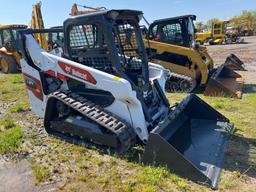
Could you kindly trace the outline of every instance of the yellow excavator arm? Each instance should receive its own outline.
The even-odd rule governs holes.
[[[33,29],[44,29],[44,23],[42,15],[41,8],[42,4],[41,3],[37,3],[32,6],[32,15],[31,26],[29,26]],[[43,49],[47,50],[47,40],[45,34],[35,34],[35,39],[37,39],[37,40]]]
[[[105,7],[101,7],[95,8],[82,5],[73,4],[73,6],[72,6],[70,15],[73,16],[81,15],[86,14],[97,12],[99,12],[107,9]],[[87,10],[80,10],[79,11],[78,6],[81,7],[85,8]]]

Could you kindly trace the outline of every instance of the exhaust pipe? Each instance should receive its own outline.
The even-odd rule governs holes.
[[[178,105],[161,124],[151,131],[143,156],[143,162],[148,165],[159,166],[163,166],[183,177],[199,183],[203,183],[211,186],[211,188],[216,189],[219,181],[222,166],[224,159],[224,154],[227,147],[229,135],[228,133],[232,126],[230,125],[229,120],[195,95],[191,94]]]

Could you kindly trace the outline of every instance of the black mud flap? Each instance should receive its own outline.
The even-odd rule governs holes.
[[[226,59],[226,60],[224,64],[224,65],[232,70],[239,71],[246,71],[245,67],[244,69],[244,64],[236,55],[232,54],[230,54]]]
[[[213,73],[209,79],[204,92],[204,95],[209,96],[225,96],[238,98],[242,98],[242,89],[244,81],[241,75],[240,75],[230,68],[225,64],[222,64],[221,66],[217,68],[215,72]]]
[[[177,174],[196,182],[209,185],[213,188],[217,188],[219,180],[221,169],[224,159],[224,154],[226,150],[229,136],[228,131],[232,127],[229,122],[229,120],[195,95],[191,94],[178,105],[164,122],[151,131],[145,150],[143,157],[143,162],[148,165],[161,166],[166,167]]]

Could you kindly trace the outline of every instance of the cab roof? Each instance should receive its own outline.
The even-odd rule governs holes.
[[[84,18],[88,17],[101,16],[110,15],[110,14],[115,12],[119,13],[120,16],[125,15],[134,16],[132,15],[136,16],[143,15],[143,12],[142,11],[134,10],[124,9],[120,9],[116,10],[112,9],[113,10],[106,10],[98,11],[86,14],[76,16],[72,16],[71,19],[74,18]],[[141,19],[140,17],[139,19]]]
[[[25,29],[29,26],[26,25],[20,24],[13,24],[1,25],[0,23],[0,29]]]
[[[189,18],[189,17],[192,18],[194,20],[196,20],[196,15],[183,15],[181,16],[173,17],[162,19],[156,20],[152,23],[160,23],[172,20],[175,20]]]

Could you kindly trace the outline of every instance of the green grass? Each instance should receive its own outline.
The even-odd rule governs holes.
[[[50,171],[48,167],[41,166],[40,164],[33,162],[31,162],[31,167],[33,171],[34,171],[36,184],[40,184],[38,183],[48,180],[50,175]]]
[[[14,127],[15,125],[14,121],[8,116],[4,116],[1,120],[0,118],[0,131],[3,131]]]
[[[10,102],[19,101],[24,103],[24,99],[27,103],[28,102],[27,97],[27,95],[23,79],[23,76],[20,74],[14,74],[2,75],[1,73],[0,78],[0,100],[4,102]]]
[[[165,169],[159,167],[155,168],[156,167],[145,166],[147,167],[144,167],[137,177],[139,182],[151,185],[161,185],[161,184],[166,176],[167,178],[168,173],[169,172]]]
[[[2,132],[0,132],[0,154],[3,154],[15,152],[20,146],[22,142],[23,133],[20,126],[16,126],[12,128]]]
[[[147,190],[144,191],[156,191],[163,187],[166,188],[170,188],[168,187],[170,183],[170,182],[175,185],[178,190],[180,190],[185,191],[187,186],[185,180],[172,173],[171,173],[165,168],[157,167],[145,166],[138,172],[137,179],[138,183],[143,185],[142,186]]]
[[[100,166],[104,164],[104,162],[100,159],[95,159],[95,161],[94,161],[96,165]]]
[[[1,87],[0,94],[4,95],[10,93],[10,91],[8,89],[2,88]]]
[[[78,178],[80,181],[85,182],[88,180],[88,175],[82,174],[83,175],[79,175]]]
[[[175,184],[179,187],[177,188],[184,189],[182,190],[186,189],[186,184],[184,180],[185,179],[182,179],[176,175],[174,174],[170,174],[168,178]]]
[[[15,105],[11,106],[8,110],[8,112],[14,113],[16,112],[20,113],[18,112],[23,112],[28,110],[29,108],[29,107],[28,103],[16,103]]]
[[[23,76],[20,74],[14,74],[10,76],[9,79],[10,83],[16,84],[20,84],[24,82]]]
[[[0,75],[0,103],[16,102],[12,106],[5,110],[6,115],[0,119],[0,153],[5,154],[13,151],[18,152],[22,151],[21,148],[22,139],[29,143],[34,147],[46,146],[45,150],[40,151],[33,154],[31,166],[34,171],[36,183],[40,185],[41,182],[48,181],[52,174],[56,174],[67,180],[67,184],[62,187],[63,192],[73,188],[75,192],[82,188],[94,191],[120,191],[131,192],[176,191],[211,191],[208,187],[186,180],[170,172],[164,168],[143,166],[140,159],[142,148],[138,147],[130,150],[122,157],[108,153],[104,153],[94,147],[87,148],[70,144],[55,138],[46,136],[45,134],[34,129],[25,131],[14,123],[18,120],[23,120],[25,112],[29,110],[29,106],[28,99],[22,76],[18,74],[16,75]],[[255,173],[256,167],[256,131],[255,127],[256,123],[255,111],[256,107],[256,93],[245,94],[242,99],[236,99],[220,97],[206,97],[199,93],[198,96],[208,103],[214,108],[227,117],[234,125],[233,133],[226,156],[225,166],[223,170],[219,187],[220,191],[253,191],[255,188],[256,177]],[[171,104],[179,103],[188,94],[166,94]],[[29,123],[37,124],[34,116],[30,116]],[[34,160],[39,160],[45,164],[38,163]],[[53,169],[51,165],[57,165]],[[73,184],[70,189],[69,184]],[[42,133],[44,137],[41,139]],[[61,169],[58,165],[62,165]],[[248,172],[244,172],[249,168]]]
[[[6,110],[7,115],[6,115],[0,119],[0,154],[4,154],[16,152],[19,148],[21,146],[24,133],[23,129],[18,125],[15,124],[15,120],[17,116],[13,116],[10,112],[15,112],[13,111],[19,112],[24,109],[28,109],[26,107],[28,102],[25,89],[23,82],[23,78],[21,74],[13,74],[9,75],[0,75],[0,101],[4,103],[19,101],[20,104],[16,104],[11,107],[10,106],[10,111]]]

